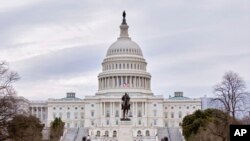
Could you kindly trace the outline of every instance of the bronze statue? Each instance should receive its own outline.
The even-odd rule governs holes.
[[[122,101],[123,101],[121,107],[122,105],[123,115],[123,116],[121,120],[129,120],[128,116],[128,112],[130,109],[130,102],[129,104],[130,98],[129,96],[126,92],[124,96],[123,94]]]
[[[123,19],[122,24],[125,25],[127,25],[126,20],[126,12],[124,10],[122,15],[123,17]]]
[[[127,12],[123,11],[123,19],[127,18],[126,17],[126,13]]]

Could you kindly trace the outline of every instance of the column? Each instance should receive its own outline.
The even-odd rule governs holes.
[[[143,102],[143,110],[144,116],[146,116],[145,111],[145,102]]]
[[[112,116],[112,102],[109,102],[109,107],[110,105],[109,109],[110,117]]]
[[[137,107],[138,109],[137,104],[138,104],[136,100],[135,106],[136,108],[136,117],[138,117],[138,110]]]
[[[122,88],[124,83],[123,82],[123,76],[121,76],[121,86]]]
[[[128,86],[129,83],[128,82],[128,76],[125,76],[125,82]]]
[[[106,102],[104,102],[104,117],[106,117]]]
[[[114,115],[114,102],[112,102],[112,115]]]
[[[148,117],[147,108],[147,101],[145,101],[145,111],[146,117]],[[146,126],[150,125],[148,123],[148,118],[145,119],[147,120],[146,123],[147,125]]]
[[[150,79],[148,79],[148,89],[150,89]]]
[[[131,89],[132,85],[132,76],[129,76],[129,86]]]
[[[141,88],[141,77],[139,77],[139,88]]]
[[[102,78],[102,89],[104,89],[104,78]]]
[[[107,77],[107,88],[109,88],[109,77]]]
[[[116,87],[115,86],[115,77],[113,75],[112,80],[112,88]]]
[[[118,89],[119,85],[119,80],[117,75],[116,77],[116,81],[117,81],[116,86]]]

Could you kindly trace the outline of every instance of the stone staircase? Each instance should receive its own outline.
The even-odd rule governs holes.
[[[77,135],[78,128],[68,128],[67,131],[64,136],[62,140],[63,141],[74,141]]]
[[[82,128],[84,127],[80,128],[79,127],[78,134],[76,136],[75,141],[82,141],[82,139],[84,136],[87,137],[89,133],[88,128]]]
[[[164,127],[160,127],[162,128],[158,128],[157,131],[159,141],[163,138],[166,137],[169,139],[169,141],[170,141],[170,140],[169,137],[170,139],[169,135],[168,128]],[[172,141],[173,140],[171,140],[171,141]]]
[[[170,141],[184,141],[184,139],[180,130],[182,130],[178,127],[170,127],[172,128],[168,128],[170,137],[169,140]]]

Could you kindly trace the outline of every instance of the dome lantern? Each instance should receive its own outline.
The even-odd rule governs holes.
[[[129,38],[128,31],[129,26],[127,25],[126,20],[126,14],[124,10],[122,17],[123,16],[122,24],[120,26],[120,37],[117,39],[122,38]]]

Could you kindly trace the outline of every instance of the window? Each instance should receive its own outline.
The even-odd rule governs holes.
[[[150,134],[149,130],[146,130],[146,136],[150,136]]]
[[[94,111],[91,111],[91,116],[94,117]]]
[[[116,110],[115,115],[115,117],[119,117],[119,112],[120,111]]]
[[[94,104],[91,104],[91,107],[94,107]]]
[[[171,108],[172,109],[174,109],[173,105]]]
[[[179,118],[182,118],[182,113],[183,112],[179,111]]]
[[[96,136],[99,137],[100,137],[100,131],[97,131]]]
[[[84,119],[84,113],[81,113],[81,119]]]
[[[94,125],[94,121],[92,119],[91,124],[93,127]]]
[[[108,121],[107,119],[106,124],[109,125],[109,120]]]
[[[62,110],[62,107],[58,108],[61,110]]]
[[[113,137],[117,137],[117,131],[113,131]]]
[[[189,109],[189,106],[187,106],[187,109]]]
[[[193,106],[193,109],[195,109],[195,106]]]
[[[158,105],[154,104],[154,108],[155,107]]]
[[[142,114],[140,109],[138,112],[138,117],[142,117]]]
[[[179,106],[179,109],[181,109],[181,106]]]
[[[118,125],[118,120],[116,120],[116,125]]]
[[[76,112],[74,114],[76,120],[78,117],[78,113]]]
[[[70,112],[67,112],[67,119],[70,119]]]
[[[67,123],[67,128],[70,128],[70,123]]]
[[[53,107],[53,110],[56,110],[56,107]]]
[[[171,116],[171,118],[174,118],[174,113],[172,111]]]
[[[141,120],[138,120],[138,125],[141,125]]]
[[[139,131],[138,129],[137,134],[138,138],[140,136],[142,136],[141,133],[140,129]]]
[[[110,117],[110,113],[108,109],[106,112],[106,117]]]
[[[79,108],[75,107],[75,111],[76,110]]]
[[[69,110],[70,110],[70,107],[66,108]]]
[[[81,107],[81,110],[84,110],[84,107]]]
[[[168,114],[169,113],[165,112],[165,118],[168,118]]]
[[[53,117],[55,120],[56,116],[56,113],[53,113]]]

